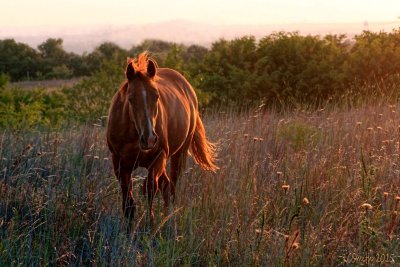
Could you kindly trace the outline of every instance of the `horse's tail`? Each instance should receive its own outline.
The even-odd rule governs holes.
[[[216,158],[216,151],[215,145],[207,140],[204,127],[199,114],[197,114],[195,131],[191,143],[191,152],[195,160],[200,166],[204,170],[216,171],[218,168],[215,162]]]

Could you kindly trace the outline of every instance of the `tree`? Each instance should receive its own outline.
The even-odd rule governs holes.
[[[5,73],[9,75],[12,81],[15,81],[25,79],[29,79],[35,76],[38,71],[39,61],[39,56],[37,52],[32,48],[27,45],[22,43],[18,43],[13,39],[6,39],[4,40],[0,40],[0,73]]]
[[[46,58],[58,60],[64,59],[67,55],[67,54],[64,50],[62,45],[64,41],[60,38],[54,39],[55,38],[50,38],[38,46],[38,49],[42,58]]]
[[[368,31],[364,31],[362,34],[355,36],[355,42],[350,51],[350,55],[351,71],[355,77],[359,80],[367,82],[375,81],[396,74],[400,72],[400,28],[389,33],[383,32],[375,33]]]
[[[149,51],[151,54],[151,56],[155,58],[160,66],[164,66],[168,53],[170,52],[174,45],[176,46],[177,44],[160,40],[154,39],[147,39],[143,41],[143,42],[136,46],[133,46],[128,52],[130,56],[134,57],[141,53],[145,51]]]
[[[50,38],[38,46],[39,53],[41,58],[41,67],[42,73],[46,73],[45,74],[44,78],[68,78],[72,75],[66,75],[67,73],[72,74],[72,72],[67,64],[68,64],[70,55],[64,50],[63,45],[63,41],[61,38],[53,39],[55,38]]]
[[[291,33],[279,32],[270,35],[260,40],[258,51],[258,60],[256,64],[257,74],[257,90],[259,94],[267,98],[274,98],[283,99],[294,98],[298,100],[305,101],[312,99],[316,102],[325,99],[330,95],[337,94],[340,89],[344,88],[346,77],[342,75],[345,71],[345,64],[347,59],[346,52],[346,46],[342,44],[344,37],[330,36],[326,39],[322,39],[318,36],[301,36],[297,32]]]
[[[198,65],[199,73],[202,77],[199,81],[198,88],[203,91],[213,93],[214,97],[211,102],[218,102],[225,103],[241,101],[242,102],[248,99],[255,99],[259,97],[254,95],[254,82],[255,78],[254,65],[256,58],[256,42],[255,37],[250,36],[235,39],[231,41],[221,40],[213,43],[210,51],[204,58],[203,62]]]
[[[85,57],[85,61],[92,74],[93,73],[101,68],[105,64],[111,63],[120,65],[125,64],[128,53],[126,50],[115,44],[111,42],[106,42],[97,47],[96,47],[94,51]]]

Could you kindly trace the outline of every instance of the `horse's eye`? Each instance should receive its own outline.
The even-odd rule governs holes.
[[[159,98],[159,93],[157,92],[155,92],[151,94],[153,99],[154,99],[158,100]]]

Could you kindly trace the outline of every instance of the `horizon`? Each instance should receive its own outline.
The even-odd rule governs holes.
[[[112,42],[123,48],[128,49],[135,45],[137,45],[147,39],[154,39],[188,45],[195,44],[204,46],[209,48],[213,42],[223,39],[230,40],[246,36],[253,36],[258,39],[278,31],[291,32],[299,32],[300,35],[316,35],[323,36],[329,34],[344,34],[350,39],[364,30],[369,30],[373,32],[384,31],[389,32],[400,27],[400,22],[394,21],[362,23],[301,23],[279,24],[247,25],[242,24],[234,25],[221,25],[206,23],[199,23],[187,20],[179,20],[178,19],[157,23],[134,25],[87,25],[78,27],[76,26],[57,26],[41,28],[35,27],[31,28],[23,27],[7,29],[3,27],[0,31],[0,39],[14,39],[15,41],[25,43],[34,48],[45,41],[49,38],[62,38],[65,51],[81,54],[92,51],[101,44],[105,42]],[[173,36],[170,32],[174,32]]]
[[[35,47],[49,38],[63,38],[66,51],[81,53],[90,51],[104,42],[113,42],[124,48],[130,47],[147,39],[156,39],[179,43],[209,46],[218,39],[232,39],[246,35],[252,35],[259,38],[277,31],[298,32],[306,35],[345,34],[350,38],[364,30],[379,31],[390,31],[400,26],[400,2],[389,0],[384,5],[371,0],[356,0],[351,2],[342,0],[334,2],[311,0],[305,0],[300,3],[294,0],[273,1],[269,0],[239,0],[235,1],[221,0],[217,2],[210,0],[200,2],[193,0],[177,0],[173,2],[154,0],[150,2],[126,0],[105,1],[87,0],[83,2],[76,0],[40,0],[29,2],[21,0],[0,0],[2,5],[2,15],[0,19],[0,39],[11,38]]]
[[[387,0],[384,5],[380,2],[369,0],[356,0],[350,1],[342,0],[334,1],[303,0],[300,4],[297,0],[283,0],[279,1],[267,0],[239,0],[235,1],[223,0],[204,0],[200,2],[195,0],[177,0],[170,2],[159,0],[148,1],[118,0],[111,1],[101,0],[87,0],[83,2],[76,0],[41,0],[31,1],[15,0],[11,1],[1,0],[3,13],[0,22],[0,27],[13,26],[30,26],[101,25],[108,24],[117,25],[158,23],[171,20],[188,20],[201,23],[209,22],[220,25],[236,25],[250,24],[255,25],[274,24],[311,23],[356,23],[368,21],[393,21],[399,19],[400,2],[393,0]]]

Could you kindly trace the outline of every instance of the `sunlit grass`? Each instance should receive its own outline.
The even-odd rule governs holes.
[[[241,266],[245,265],[278,266],[338,265],[345,260],[352,261],[351,254],[394,255],[393,259],[400,264],[400,146],[399,142],[400,106],[382,102],[344,110],[335,108],[312,111],[299,110],[288,112],[261,111],[257,109],[247,112],[216,112],[204,118],[209,138],[218,143],[220,170],[215,174],[202,171],[190,160],[177,189],[177,199],[169,214],[164,214],[160,196],[156,201],[156,216],[154,226],[150,228],[146,215],[145,199],[141,194],[142,172],[134,173],[136,197],[138,201],[138,210],[132,234],[126,234],[127,225],[122,215],[118,181],[114,178],[104,135],[104,128],[97,126],[78,126],[54,132],[17,132],[3,131],[0,136],[0,266],[86,265],[107,266],[155,265],[160,266],[193,265],[221,265]]]

